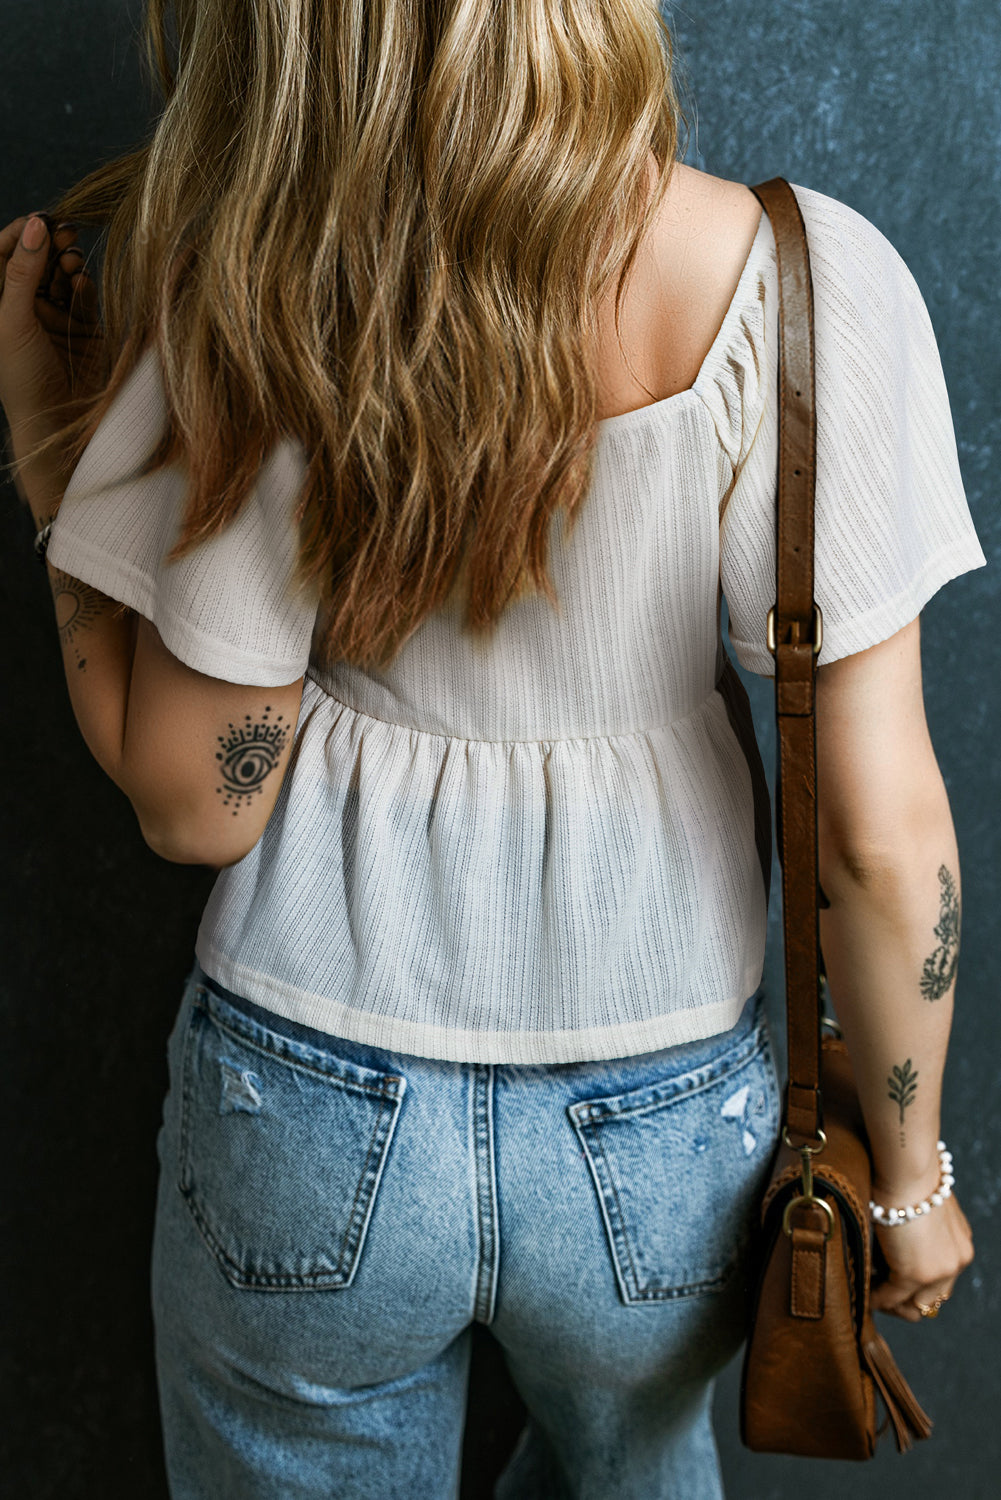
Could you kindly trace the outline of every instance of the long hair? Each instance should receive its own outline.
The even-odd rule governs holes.
[[[368,668],[385,667],[405,640],[463,578],[467,587],[464,628],[487,636],[508,604],[534,589],[560,608],[547,568],[549,521],[562,508],[568,536],[589,486],[596,435],[596,311],[615,275],[615,330],[625,279],[661,203],[678,151],[681,116],[673,84],[670,34],[656,0],[146,0],[145,61],[165,100],[145,146],[92,172],[54,205],[53,215],[108,227],[101,284],[110,378],[51,438],[74,464],[150,341],[158,346],[170,421],[144,473],[181,460],[187,469],[187,507],[170,561],[222,530],[246,502],[271,445],[289,434],[300,441],[308,467],[297,510],[300,580],[318,582],[325,605],[321,653]]]

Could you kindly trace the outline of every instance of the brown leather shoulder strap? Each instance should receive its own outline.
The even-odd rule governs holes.
[[[777,178],[752,188],[771,222],[775,238],[779,293],[779,452],[776,531],[777,600],[769,618],[769,647],[776,660],[775,681],[778,752],[777,783],[777,839],[782,878],[789,1072],[785,1121],[790,1132],[810,1139],[822,1125],[820,1092],[820,986],[816,791],[815,674],[823,624],[814,599],[814,514],[816,467],[816,421],[813,301],[808,242],[802,215],[793,190],[785,179]]]

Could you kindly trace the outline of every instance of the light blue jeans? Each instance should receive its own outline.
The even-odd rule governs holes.
[[[712,1500],[723,1494],[710,1414],[714,1376],[739,1350],[745,1328],[745,1243],[778,1137],[779,1097],[760,989],[733,1030],[701,1041],[610,1061],[529,1066],[446,1062],[390,1052],[301,1027],[214,986],[196,964],[186,984],[168,1048],[170,1083],[157,1142],[160,1170],[151,1277],[159,1393],[170,1494],[180,1500],[456,1500],[473,1321],[489,1325],[530,1417],[494,1495],[503,1500]]]

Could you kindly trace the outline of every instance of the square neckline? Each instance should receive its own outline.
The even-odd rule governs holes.
[[[713,341],[702,362],[691,386],[668,396],[599,420],[596,424],[599,440],[604,436],[624,429],[630,425],[637,425],[650,414],[666,411],[674,403],[680,404],[700,395],[699,389],[715,365],[719,352],[729,341],[732,323],[742,309],[746,284],[754,270],[759,250],[770,224],[767,214],[762,209],[755,233],[732,296]]]

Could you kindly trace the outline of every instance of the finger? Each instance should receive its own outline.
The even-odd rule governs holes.
[[[901,1287],[888,1282],[873,1290],[870,1300],[870,1306],[875,1311],[898,1314],[910,1304],[913,1309],[913,1298],[918,1289],[912,1283]]]
[[[93,328],[100,320],[99,302],[97,290],[85,272],[75,272],[67,281],[64,295],[55,295],[56,288],[51,289],[47,296],[40,291],[36,294],[36,311],[47,328],[53,329],[59,326],[58,320],[45,320],[49,313],[61,313],[69,316],[71,320],[87,330]]]
[[[887,1278],[877,1283],[872,1283],[870,1305],[881,1310],[886,1310],[913,1297],[923,1284],[920,1280],[891,1271]]]
[[[39,295],[44,295],[49,302],[61,307],[69,307],[74,295],[74,278],[83,268],[83,259],[75,255],[71,260],[68,256],[65,263],[60,259],[56,262],[48,287],[39,287]]]
[[[950,1299],[956,1278],[945,1278],[919,1288],[911,1300],[918,1321],[934,1319]]]
[[[76,231],[64,225],[56,229],[50,227],[49,242],[47,252],[47,274],[53,274],[57,268],[62,256],[71,250],[80,250],[79,246],[74,243]]]
[[[52,231],[52,247],[42,285],[48,288],[49,295],[54,300],[69,297],[71,291],[70,282],[75,271],[86,267],[86,259],[83,249],[75,242],[76,228],[63,226],[60,232]]]
[[[949,1301],[953,1294],[957,1277],[941,1278],[921,1288],[913,1297],[914,1304],[933,1305],[937,1302],[942,1305]]]
[[[62,252],[76,243],[79,230],[77,225],[69,221],[63,221],[52,230],[52,239],[58,250]]]
[[[34,306],[35,296],[45,274],[47,253],[50,243],[47,225],[41,220],[41,231],[32,244],[26,244],[23,232],[11,250],[5,272],[2,305],[5,322],[9,328],[25,331],[34,326]],[[33,216],[35,226],[39,216]],[[26,218],[24,226],[26,232],[28,222]]]
[[[77,251],[82,257],[83,253],[75,242],[78,234],[78,226],[67,220],[50,229],[45,268],[39,284],[46,289],[51,285],[53,278],[61,276],[61,270],[66,270],[68,275],[72,275],[73,265],[72,260],[62,260],[68,251]],[[23,216],[0,231],[0,296],[2,296],[6,274],[6,265],[17,246],[19,238],[29,216]],[[37,215],[45,219],[46,215]]]
[[[7,259],[13,254],[28,219],[29,215],[24,215],[4,227],[0,232],[0,258]]]
[[[50,216],[36,210],[35,216],[42,218],[49,231],[46,249],[47,256],[58,253],[73,244],[78,231],[77,226],[69,221],[63,221],[57,226],[53,226]],[[0,269],[13,254],[19,242],[24,229],[31,215],[26,214],[12,221],[0,230]]]
[[[45,248],[46,266],[42,280],[47,283],[61,254],[74,245],[78,232],[78,226],[69,221],[64,221],[53,228],[50,217],[39,212],[36,217],[41,217],[49,229],[48,241]],[[0,230],[0,295],[3,290],[7,263],[14,253],[30,216],[25,214]]]
[[[35,313],[37,318],[48,331],[55,332],[66,327],[74,327],[85,333],[94,333],[97,324],[81,294],[71,287],[68,300],[56,302],[40,295],[35,298]]]

